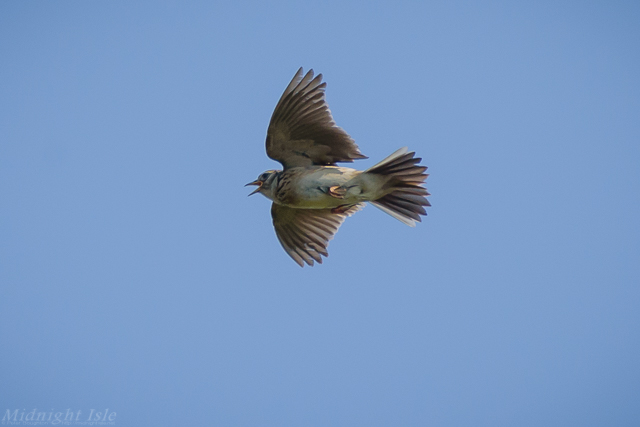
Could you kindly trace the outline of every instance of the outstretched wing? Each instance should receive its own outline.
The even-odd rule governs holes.
[[[314,79],[314,71],[310,69],[304,77],[301,67],[285,90],[274,111],[267,131],[266,150],[269,157],[282,163],[285,169],[298,166],[321,165],[333,165],[337,162],[351,162],[355,159],[367,158],[359,150],[353,139],[341,128],[336,125],[325,99],[325,93],[326,83],[322,83],[322,74],[318,74]]]
[[[330,209],[300,209],[292,208],[273,203],[271,211],[274,226],[278,239],[285,250],[302,268],[305,262],[310,266],[314,266],[314,261],[322,263],[321,255],[328,257],[327,247],[329,242],[334,236],[345,219],[362,208],[364,204],[354,205],[335,213]]]

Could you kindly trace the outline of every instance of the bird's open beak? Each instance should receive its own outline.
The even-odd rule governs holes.
[[[250,196],[260,191],[262,184],[263,186],[263,181],[257,180],[256,180],[245,185],[245,187],[250,185],[254,185],[258,186],[255,190],[248,195],[249,196]]]

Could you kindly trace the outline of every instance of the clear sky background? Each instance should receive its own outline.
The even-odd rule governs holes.
[[[634,1],[453,2],[2,2],[0,8],[0,411],[116,411],[116,425],[503,426],[638,426],[640,404],[640,5]],[[270,113],[299,66],[325,74],[327,98],[337,123],[352,135],[368,158],[354,165],[363,170],[404,145],[417,152],[428,167],[432,207],[423,223],[412,229],[371,206],[347,220],[330,246],[324,265],[301,269],[282,250],[271,227],[270,202],[242,185],[280,165],[266,157],[264,142]]]

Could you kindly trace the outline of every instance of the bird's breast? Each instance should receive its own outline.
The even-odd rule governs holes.
[[[328,188],[345,185],[362,172],[353,169],[329,166],[312,166],[314,167],[292,168],[284,171],[280,177],[275,188],[274,194],[276,202],[290,207],[307,208],[333,208],[349,202],[345,200],[336,198],[328,194]]]

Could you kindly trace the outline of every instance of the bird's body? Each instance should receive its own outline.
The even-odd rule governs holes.
[[[335,208],[340,206],[357,204],[366,201],[374,200],[384,195],[382,190],[384,183],[389,180],[381,176],[371,175],[351,168],[332,166],[308,166],[292,168],[284,171],[278,171],[275,175],[273,183],[263,194],[274,202],[291,208],[318,209]]]
[[[268,155],[283,164],[285,170],[270,170],[260,175],[258,179],[248,184],[259,186],[252,194],[259,192],[272,201],[272,217],[277,236],[285,250],[300,266],[322,261],[321,255],[328,256],[327,246],[346,217],[356,212],[369,202],[407,225],[414,226],[426,212],[423,206],[430,206],[425,196],[430,195],[422,185],[426,178],[426,167],[417,165],[421,159],[405,148],[398,150],[382,161],[364,171],[337,166],[335,162],[351,162],[356,159],[366,158],[348,134],[335,124],[324,98],[325,83],[321,83],[322,75],[314,77],[312,69],[303,77],[301,68],[286,89],[275,109],[268,129],[266,145]]]

